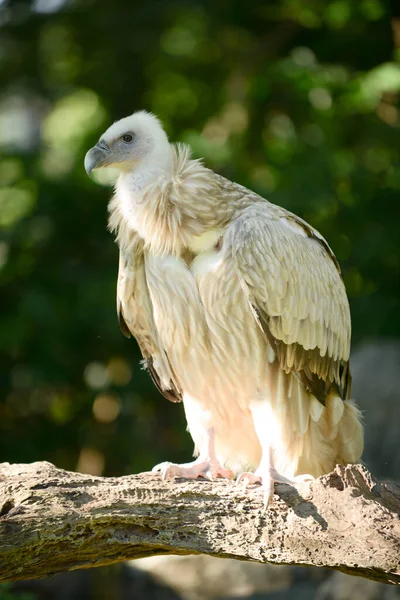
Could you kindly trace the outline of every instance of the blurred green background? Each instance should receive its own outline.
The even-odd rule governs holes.
[[[60,467],[107,475],[145,471],[162,459],[187,460],[192,450],[181,407],[169,403],[160,396],[141,366],[137,344],[121,335],[114,310],[118,252],[107,229],[107,202],[112,192],[108,179],[88,180],[83,167],[84,154],[111,122],[142,108],[155,112],[164,123],[172,140],[187,141],[211,168],[299,214],[322,232],[333,248],[341,264],[351,304],[355,344],[372,336],[400,336],[399,275],[399,203],[400,181],[399,159],[400,23],[382,0],[287,0],[268,2],[233,0],[155,0],[149,3],[130,0],[0,0],[0,206],[1,348],[0,461],[25,462],[48,459]]]
[[[111,122],[144,107],[160,116],[172,140],[187,141],[211,168],[299,214],[322,232],[333,248],[341,264],[351,304],[355,346],[370,338],[400,338],[399,273],[400,174],[399,161],[400,21],[383,0],[284,0],[273,2],[233,0],[113,0],[0,0],[0,249],[1,327],[0,461],[25,462],[48,459],[60,467],[96,474],[119,475],[148,469],[161,460],[187,460],[192,450],[181,406],[172,405],[160,396],[142,368],[136,343],[121,336],[114,311],[118,252],[106,227],[110,180],[99,174],[96,183],[88,179],[83,168],[84,154]],[[398,435],[395,430],[381,465],[395,461]],[[381,427],[396,423],[395,409],[382,408]],[[11,589],[1,585],[0,597],[15,598]],[[377,430],[375,438],[377,456],[384,436]],[[111,598],[107,591],[89,598]],[[371,357],[371,374],[377,362]]]

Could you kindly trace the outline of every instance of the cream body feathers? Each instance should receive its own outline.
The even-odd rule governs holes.
[[[348,365],[350,345],[350,319],[348,302],[335,258],[325,240],[307,224],[287,211],[266,201],[245,188],[219,176],[191,158],[187,147],[170,145],[157,120],[146,113],[131,116],[130,128],[156,132],[156,141],[147,158],[133,168],[122,167],[110,207],[110,228],[117,233],[120,255],[117,301],[122,330],[135,336],[155,382],[169,398],[183,401],[189,430],[198,449],[211,428],[214,432],[217,457],[222,464],[236,470],[258,467],[265,446],[272,447],[277,470],[288,477],[305,472],[317,476],[332,469],[337,462],[356,462],[362,453],[363,437],[358,410],[349,398],[350,378]],[[104,136],[106,142],[125,128],[118,122]]]

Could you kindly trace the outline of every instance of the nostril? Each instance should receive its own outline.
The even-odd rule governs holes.
[[[109,149],[109,148],[105,140],[101,138],[97,144],[98,147],[104,150],[108,151]]]

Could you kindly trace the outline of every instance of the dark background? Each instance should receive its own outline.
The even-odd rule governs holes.
[[[48,460],[60,467],[107,475],[120,475],[148,469],[161,460],[187,460],[192,450],[181,407],[163,400],[140,365],[136,343],[121,336],[114,311],[118,252],[107,229],[107,201],[113,191],[101,172],[96,183],[88,179],[83,168],[84,154],[111,122],[142,108],[155,112],[162,120],[172,140],[190,142],[195,156],[205,156],[206,165],[304,217],[327,238],[340,261],[352,308],[354,346],[376,337],[393,339],[400,335],[399,277],[399,200],[400,182],[399,157],[400,23],[382,0],[286,0],[271,2],[214,0],[206,1],[60,0],[0,1],[0,239],[1,324],[0,461],[21,462]]]

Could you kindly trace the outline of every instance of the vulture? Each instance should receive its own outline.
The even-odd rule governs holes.
[[[246,485],[258,483],[263,486],[266,507],[272,498],[275,482],[295,483],[315,478],[332,470],[335,465],[357,462],[363,451],[363,430],[360,412],[350,397],[351,379],[349,364],[351,329],[349,305],[338,262],[326,240],[303,219],[205,167],[202,161],[193,159],[188,145],[171,144],[157,116],[142,110],[112,124],[85,156],[85,171],[112,166],[120,171],[109,207],[109,227],[115,234],[120,253],[116,305],[122,333],[136,338],[146,366],[156,386],[167,399],[183,403],[189,431],[195,444],[194,460],[183,465],[165,461],[153,468],[164,478],[234,478]]]

